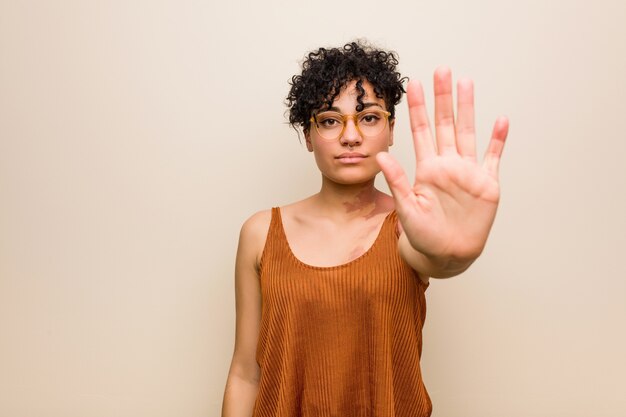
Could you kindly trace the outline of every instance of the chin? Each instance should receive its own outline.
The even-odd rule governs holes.
[[[369,182],[374,181],[379,171],[372,174],[366,175],[363,173],[356,173],[358,172],[350,173],[344,173],[341,175],[324,175],[330,180],[338,184],[345,185],[353,185],[364,184]]]

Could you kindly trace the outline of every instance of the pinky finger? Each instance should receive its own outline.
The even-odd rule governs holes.
[[[507,117],[501,115],[496,121],[493,128],[492,135],[483,163],[483,167],[492,177],[496,178],[498,177],[499,163],[508,133],[509,125],[509,121]]]

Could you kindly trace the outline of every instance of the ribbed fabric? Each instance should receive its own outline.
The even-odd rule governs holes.
[[[260,275],[262,298],[262,315],[257,351],[257,360],[261,369],[261,377],[253,417],[419,417],[431,415],[432,405],[422,380],[420,365],[422,345],[422,329],[426,314],[425,291],[428,285],[423,283],[408,264],[401,259],[397,249],[397,216],[394,210],[387,216],[373,245],[365,254],[348,263],[331,267],[310,266],[297,259],[288,245],[279,209],[274,207],[266,243],[261,259]]]

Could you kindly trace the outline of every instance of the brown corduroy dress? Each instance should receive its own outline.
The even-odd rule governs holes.
[[[422,380],[420,365],[423,326],[426,312],[425,293],[428,284],[424,284],[410,266],[401,259],[397,247],[397,213],[393,211],[387,215],[375,241],[368,251],[353,261],[337,266],[321,267],[308,265],[297,259],[289,247],[283,227],[279,208],[273,208],[266,244],[261,258],[260,275],[262,298],[262,314],[257,353],[257,359],[261,372],[258,394],[253,413],[254,417],[418,417],[431,415],[432,405]]]

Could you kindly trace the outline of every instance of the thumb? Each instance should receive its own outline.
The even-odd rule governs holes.
[[[391,192],[398,205],[408,197],[412,195],[413,193],[407,177],[404,171],[397,161],[388,152],[381,152],[376,155],[376,160],[379,165],[388,184]]]

